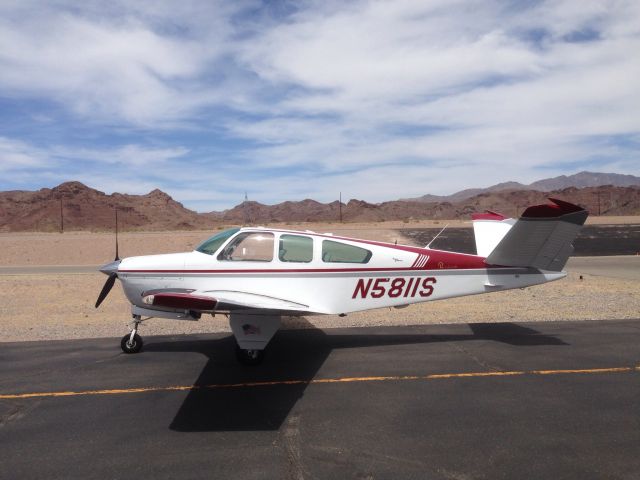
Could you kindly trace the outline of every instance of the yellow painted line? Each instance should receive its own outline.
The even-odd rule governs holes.
[[[640,372],[640,365],[638,366],[589,369],[568,369],[546,370],[469,372],[461,373],[432,374],[421,376],[386,376],[348,377],[302,380],[285,380],[223,384],[172,386],[92,390],[0,394],[0,399],[22,399],[52,397],[66,397],[100,395],[112,395],[159,392],[207,390],[292,385],[325,384],[340,383],[371,382],[400,381],[434,380],[462,378],[493,377],[532,375],[592,374],[635,372]]]
[[[424,378],[420,376],[377,376],[373,377],[347,377],[343,378],[327,379],[314,379],[309,382],[311,384],[338,383],[366,382],[385,381],[395,381],[418,380]]]
[[[423,378],[427,379],[443,379],[454,378],[477,377],[504,376],[524,375],[531,372],[519,371],[491,371],[489,372],[481,372],[463,373],[441,374],[436,374],[428,375]]]
[[[543,375],[566,374],[572,374],[595,373],[605,373],[628,372],[633,371],[635,367],[619,367],[615,368],[588,369],[559,370],[540,370],[532,371],[531,374]]]

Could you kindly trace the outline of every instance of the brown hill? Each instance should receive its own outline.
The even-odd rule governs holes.
[[[508,216],[520,215],[526,206],[547,202],[547,197],[554,197],[582,205],[591,211],[592,215],[640,215],[640,187],[622,187],[604,186],[584,188],[567,188],[550,192],[542,192],[534,190],[504,190],[482,193],[467,199],[455,202],[439,202],[393,201],[374,204],[358,200],[352,200],[342,207],[342,219],[347,222],[360,222],[431,219],[468,219],[472,213],[487,210],[499,211]],[[339,202],[324,204],[311,200],[306,200],[299,202],[286,202],[271,206],[249,201],[221,214],[215,212],[205,215],[212,215],[226,223],[242,223],[265,224],[277,222],[317,222],[337,221],[339,217]]]
[[[224,212],[197,213],[188,209],[160,190],[155,190],[146,195],[106,194],[88,187],[78,182],[68,182],[52,189],[44,189],[34,192],[18,191],[0,192],[0,231],[60,231],[62,221],[66,230],[111,230],[114,226],[114,209],[119,211],[119,225],[122,230],[173,230],[208,229],[231,224],[260,224],[302,222],[334,222],[339,220],[341,210],[343,222],[368,222],[398,220],[445,219],[468,219],[471,213],[490,209],[512,217],[520,214],[526,206],[546,202],[547,197],[555,197],[579,204],[590,210],[593,215],[640,215],[640,188],[606,186],[582,188],[573,187],[551,192],[542,192],[534,190],[504,190],[481,193],[457,202],[392,201],[374,204],[359,200],[351,200],[340,208],[339,202],[325,204],[309,199],[298,202],[285,202],[275,205],[266,205],[255,202],[246,202]]]
[[[347,222],[373,222],[395,220],[449,219],[468,219],[472,213],[487,210],[494,210],[509,216],[518,216],[527,206],[547,202],[548,197],[553,197],[579,204],[591,211],[592,215],[640,215],[640,187],[619,187],[605,186],[585,188],[567,188],[550,192],[541,192],[534,190],[506,190],[483,193],[458,202],[437,202],[395,201],[376,204],[353,200],[342,206],[342,219]],[[338,201],[328,204],[319,203],[312,200],[305,200],[301,202],[286,202],[276,205],[263,205],[256,202],[247,202],[246,211],[242,204],[222,214],[222,219],[229,223],[245,223],[245,217],[253,224],[280,222],[337,221],[339,217]]]
[[[623,187],[601,186],[597,187],[578,188],[573,187],[547,192],[542,192],[534,190],[512,190],[483,193],[451,205],[452,209],[445,212],[443,218],[467,218],[472,212],[487,210],[497,211],[509,216],[517,216],[529,205],[545,203],[549,197],[556,198],[578,204],[588,209],[592,215],[640,215],[640,187]]]
[[[0,192],[0,231],[60,231],[62,224],[65,230],[109,230],[114,228],[114,210],[118,208],[120,228],[130,230],[142,229],[147,230],[162,230],[203,228],[212,224],[203,225],[204,218],[197,213],[185,208],[165,193],[157,189],[145,195],[132,195],[116,193],[109,195],[74,181],[64,183],[52,189],[45,188],[35,192],[25,191]]]

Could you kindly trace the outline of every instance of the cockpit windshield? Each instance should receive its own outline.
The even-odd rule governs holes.
[[[225,230],[211,237],[200,244],[195,250],[199,252],[207,254],[212,255],[217,251],[224,242],[240,230],[239,228],[234,228]]]

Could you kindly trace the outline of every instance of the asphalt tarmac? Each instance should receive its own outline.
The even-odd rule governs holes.
[[[94,274],[99,271],[100,265],[32,265],[28,266],[0,266],[0,275],[51,275],[68,274]]]
[[[616,256],[594,257],[573,257],[569,258],[566,268],[567,271],[572,272],[631,280],[640,280],[640,255],[634,256]]]
[[[249,368],[236,365],[232,338],[223,334],[146,338],[145,350],[137,355],[121,354],[118,339],[0,343],[0,478],[262,478],[319,479],[330,478],[503,479],[638,479],[640,474],[640,319],[631,321],[482,324],[346,329],[281,331],[274,338],[263,366]]]

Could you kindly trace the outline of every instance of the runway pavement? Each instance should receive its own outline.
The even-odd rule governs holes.
[[[640,464],[640,319],[631,321],[480,324],[346,329],[281,331],[275,336],[263,366],[244,368],[235,363],[232,338],[222,334],[146,338],[145,350],[139,355],[121,355],[117,339],[8,343],[0,345],[0,478],[305,478],[536,479],[638,479]]]
[[[93,274],[98,273],[100,266],[96,265],[30,265],[28,266],[0,266],[0,275],[43,275],[56,274]]]
[[[565,270],[580,273],[633,280],[640,280],[640,256],[617,256],[595,257],[570,257]]]

